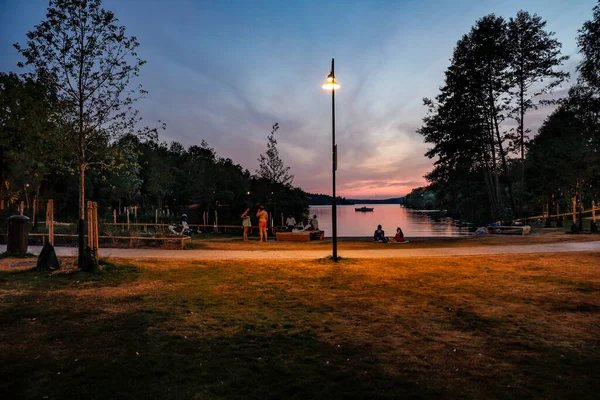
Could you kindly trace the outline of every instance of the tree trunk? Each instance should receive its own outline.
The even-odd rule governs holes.
[[[37,203],[38,199],[39,189],[40,186],[38,184],[34,197],[32,211],[32,228],[37,228],[38,222],[36,215],[37,211]]]
[[[493,196],[494,191],[492,181],[492,179],[490,175],[489,170],[484,170],[484,178],[488,192],[489,203],[490,211],[490,216],[494,221],[496,218],[496,209],[494,201],[493,202],[494,194]]]
[[[80,269],[84,266],[85,248],[85,205],[85,191],[84,187],[85,179],[85,164],[81,162],[80,166],[79,177],[79,209],[78,234],[78,266]]]
[[[79,61],[78,90],[77,96],[78,100],[78,113],[79,155],[80,180],[79,185],[79,197],[78,250],[78,266],[80,270],[84,268],[85,264],[85,219],[85,172],[86,164],[85,151],[84,110],[84,84],[83,80],[85,55],[85,48],[84,44],[85,36],[85,29],[81,26],[79,47],[80,57]]]
[[[5,203],[4,205],[5,200],[4,179],[4,146],[0,146],[0,209],[4,209]]]
[[[520,122],[519,126],[521,138],[521,156],[520,181],[521,185],[520,196],[520,203],[518,213],[519,218],[522,218],[523,212],[523,194],[525,191],[524,164],[524,119],[525,111],[524,98],[524,94],[525,90],[523,77],[521,75],[520,82]]]
[[[503,165],[504,175],[507,181],[509,192],[509,198],[511,206],[512,214],[514,215],[516,209],[513,195],[512,184],[509,177],[508,173],[508,169],[502,143],[501,137],[499,131],[499,126],[495,104],[491,90],[490,92],[490,101],[492,108],[492,115],[496,134],[502,163]]]
[[[499,204],[503,203],[502,202],[499,189],[499,183],[497,163],[496,156],[495,145],[493,136],[494,134],[492,122],[492,118],[493,117],[489,116],[488,127],[488,135],[491,157],[492,166],[491,167],[491,174],[490,179],[491,185],[493,192],[494,205],[494,209],[497,210]],[[496,213],[495,211],[493,217],[496,218]]]

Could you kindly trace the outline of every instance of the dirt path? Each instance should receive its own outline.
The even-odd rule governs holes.
[[[345,249],[337,251],[340,257],[353,258],[395,258],[418,257],[463,256],[551,253],[572,252],[600,252],[600,241],[552,243],[544,244],[480,246],[468,247],[411,248],[409,245],[387,249],[383,248],[375,250],[357,250]],[[202,259],[215,260],[238,259],[314,259],[326,257],[331,255],[331,249],[289,250],[257,249],[253,250],[178,250],[144,249],[100,248],[100,257],[125,258],[172,259]],[[76,248],[56,247],[57,256],[72,256],[76,254]],[[41,246],[29,246],[29,252],[37,255],[41,251]],[[6,250],[6,245],[0,245],[0,253]]]

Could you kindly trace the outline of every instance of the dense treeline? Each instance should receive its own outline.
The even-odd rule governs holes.
[[[291,184],[278,181],[272,177],[262,177],[261,173],[253,174],[230,159],[221,157],[204,141],[187,149],[177,142],[168,143],[158,141],[157,137],[141,137],[127,133],[114,142],[97,143],[89,149],[96,154],[97,163],[88,167],[85,177],[85,198],[98,202],[105,217],[112,215],[112,210],[119,210],[120,220],[124,220],[124,207],[138,207],[138,219],[149,221],[154,220],[156,208],[162,213],[176,214],[187,213],[194,222],[202,222],[202,214],[208,210],[211,222],[216,209],[221,223],[239,223],[239,216],[245,208],[263,204],[277,217],[281,212],[299,214],[307,204],[305,193]],[[63,220],[76,219],[78,206],[78,186],[77,163],[56,140],[53,128],[45,117],[51,110],[52,104],[41,96],[44,92],[42,85],[30,79],[21,79],[18,75],[0,73],[0,176],[2,184],[0,188],[0,205],[5,213],[15,213],[23,200],[27,209],[25,213],[31,216],[34,199],[38,205],[38,217],[43,216],[43,205],[48,198],[55,199],[56,215]],[[276,151],[276,141],[272,134],[268,143],[270,152],[266,157],[275,166],[262,162],[262,173],[285,168]]]
[[[568,74],[559,68],[567,57],[560,54],[561,45],[545,27],[546,23],[540,16],[522,11],[508,20],[492,14],[479,19],[471,30],[458,41],[440,93],[433,99],[424,99],[428,112],[419,131],[432,146],[425,155],[436,159],[433,170],[425,176],[431,185],[416,190],[407,197],[406,205],[423,208],[425,193],[429,197],[427,207],[447,209],[454,217],[478,222],[527,216],[541,211],[544,207],[555,212],[557,206],[564,210],[576,195],[579,202],[588,204],[600,195],[599,177],[600,75],[600,4],[593,9],[593,19],[585,24],[579,32],[578,43],[582,60],[578,67],[579,77],[565,99],[556,99],[551,92],[568,78]],[[527,111],[548,105],[558,105],[532,140],[528,140]]]

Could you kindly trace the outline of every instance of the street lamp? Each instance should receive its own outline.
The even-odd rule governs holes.
[[[337,252],[337,223],[336,200],[336,180],[337,158],[337,147],[335,143],[335,90],[339,89],[340,85],[336,82],[334,72],[334,59],[332,59],[330,73],[327,77],[326,81],[322,88],[326,90],[330,90],[332,94],[332,185],[333,189],[332,204],[332,257],[334,262],[338,261]]]

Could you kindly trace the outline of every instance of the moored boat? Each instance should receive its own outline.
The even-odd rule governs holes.
[[[373,211],[374,209],[375,208],[371,208],[365,207],[364,206],[360,208],[355,208],[355,211],[366,212]]]

